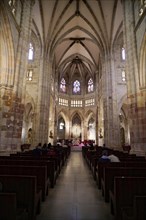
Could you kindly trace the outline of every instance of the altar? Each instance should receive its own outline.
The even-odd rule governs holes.
[[[75,146],[79,146],[80,144],[80,139],[78,138],[74,138],[72,141],[72,145]]]

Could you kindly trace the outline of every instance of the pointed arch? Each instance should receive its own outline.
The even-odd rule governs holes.
[[[143,40],[141,46],[140,54],[139,67],[139,74],[140,88],[146,88],[146,33],[143,38]]]
[[[0,8],[0,21],[1,19],[0,27],[1,31],[0,32],[0,64],[1,70],[0,85],[9,86],[13,86],[14,84],[14,59],[15,61],[14,52],[14,47],[11,30],[10,24],[4,8],[3,9],[3,5],[1,5]]]

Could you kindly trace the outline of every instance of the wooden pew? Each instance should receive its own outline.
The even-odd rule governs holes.
[[[21,150],[22,152],[26,150],[29,150],[31,146],[31,144],[22,144],[21,146]]]
[[[133,206],[131,207],[124,207],[122,210],[122,219],[125,220],[146,220],[146,196],[134,196]]]
[[[48,191],[49,179],[47,177],[47,167],[45,166],[24,166],[6,165],[0,165],[0,175],[23,175],[36,176],[37,180],[37,188],[38,192],[40,189],[42,192],[42,199],[44,202],[46,195],[48,195]]]
[[[55,169],[58,176],[61,170],[62,164],[63,166],[64,160],[63,162],[64,158],[63,159],[62,154],[59,154],[51,155],[51,151],[50,154],[46,154],[44,151],[44,154],[42,150],[42,155],[38,156],[34,155],[32,150],[31,152],[30,150],[30,152],[18,154],[10,154],[10,157],[20,159],[24,160],[22,159],[37,160],[35,159],[40,160],[50,160],[55,162]],[[63,154],[63,151],[62,152]]]
[[[18,220],[16,219],[23,220],[28,220],[28,213],[26,209],[18,209],[17,206],[17,202],[16,193],[6,193],[2,192],[4,193],[0,193],[0,219],[3,220]]]
[[[129,167],[105,167],[104,169],[104,173],[103,177],[101,181],[102,195],[104,196],[105,202],[109,202],[109,192],[110,190],[113,191],[114,181],[114,177],[119,176],[119,177],[122,176],[145,177],[146,177],[146,166],[145,168]]]
[[[123,162],[117,162],[119,163],[111,162],[98,162],[97,171],[96,170],[97,174],[96,174],[97,176],[96,181],[99,189],[101,189],[101,179],[103,178],[104,168],[107,167],[146,167],[146,162],[144,161],[140,162],[142,161],[127,161]]]
[[[49,161],[53,163],[54,163],[55,167],[54,172],[55,177],[54,175],[54,184],[56,180],[59,175],[59,174],[61,170],[61,159],[59,157],[55,156],[47,156],[49,155],[40,156],[38,157],[31,154],[26,155],[28,154],[26,154],[22,155],[24,154],[20,155],[14,154],[15,155],[11,154],[9,159],[25,160],[29,160],[42,161]]]
[[[1,193],[5,192],[6,193],[16,193],[17,201],[17,207],[20,209],[25,209],[28,213],[28,220],[35,220],[36,218],[36,214],[40,212],[41,198],[41,193],[39,192],[37,192],[37,182],[36,177],[32,176],[5,175],[0,175],[0,181],[1,189]]]
[[[44,160],[40,160],[32,159],[34,160],[25,159],[21,160],[19,157],[19,159],[15,158],[5,157],[0,157],[0,165],[14,165],[21,166],[19,165],[28,166],[47,166],[47,176],[49,177],[50,181],[50,187],[53,188],[55,186],[57,175],[55,171],[55,164],[53,160],[52,161]]]
[[[114,189],[113,193],[110,189],[110,201],[111,213],[115,215],[115,219],[118,220],[122,220],[122,208],[128,206],[132,206],[133,204],[133,202],[134,196],[138,195],[141,196],[146,195],[146,177],[115,177],[114,180]]]

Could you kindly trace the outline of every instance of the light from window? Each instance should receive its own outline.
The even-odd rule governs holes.
[[[93,99],[87,99],[89,100],[85,100],[85,106],[93,106],[95,104],[95,100]]]
[[[125,82],[126,80],[126,75],[125,70],[122,70],[122,81]]]
[[[32,81],[33,73],[33,69],[28,69],[27,74],[27,79],[28,81]]]
[[[82,107],[82,100],[71,100],[71,107]]]
[[[126,59],[125,48],[123,46],[122,51],[122,60],[124,61]]]
[[[88,93],[93,92],[93,80],[90,78],[88,82]]]
[[[66,106],[68,106],[68,100],[60,98],[59,99],[59,105]]]
[[[73,93],[77,93],[75,94],[80,93],[80,83],[77,79],[75,82],[74,80],[73,87]]]
[[[59,126],[60,130],[63,130],[64,128],[64,123],[62,122],[61,121]]]
[[[29,47],[28,60],[33,60],[34,53],[34,49],[32,43],[31,44],[30,42]]]
[[[65,93],[66,91],[66,82],[64,78],[62,78],[60,84],[60,91]]]

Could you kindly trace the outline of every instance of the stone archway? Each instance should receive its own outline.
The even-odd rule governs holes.
[[[75,138],[81,138],[81,120],[80,116],[76,113],[72,119],[72,137]]]
[[[65,129],[66,125],[65,127],[65,121],[63,117],[61,117],[63,116],[59,117],[58,122],[57,135],[57,139],[62,140],[66,139],[65,138]]]
[[[94,140],[95,142],[95,120],[91,117],[88,122],[88,138],[87,136],[88,140],[92,140],[93,141]]]
[[[81,123],[81,119],[79,115],[78,114],[77,112],[73,117],[72,120],[72,126],[71,133],[71,137],[73,141],[73,145],[77,145],[79,144],[82,137],[81,130],[82,132]]]

